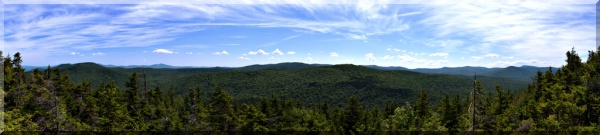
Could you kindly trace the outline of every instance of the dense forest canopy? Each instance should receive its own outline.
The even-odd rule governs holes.
[[[467,95],[472,87],[473,76],[463,76],[432,74],[425,74],[399,70],[378,70],[360,66],[344,64],[345,65],[313,66],[296,63],[259,66],[249,66],[236,69],[230,68],[200,68],[178,69],[160,69],[138,68],[127,69],[121,68],[107,68],[94,63],[82,63],[78,64],[57,66],[64,72],[68,72],[71,80],[76,83],[86,82],[107,82],[114,80],[120,90],[124,90],[128,79],[133,73],[143,79],[145,74],[146,81],[140,82],[140,86],[145,82],[146,89],[158,87],[165,88],[173,88],[177,96],[187,94],[189,89],[200,87],[206,100],[208,95],[216,85],[220,85],[231,93],[236,103],[253,103],[259,101],[263,97],[269,97],[273,95],[280,97],[286,96],[290,98],[303,99],[303,104],[308,106],[313,102],[319,102],[326,101],[333,105],[339,106],[344,104],[349,96],[356,96],[364,105],[371,106],[377,104],[382,104],[388,99],[392,99],[401,103],[414,100],[418,91],[423,90],[428,92],[432,101],[436,103],[442,99],[444,93]],[[497,82],[505,88],[514,92],[519,92],[526,88],[527,81],[496,77],[478,76],[478,80],[481,80],[486,88],[493,88]],[[92,83],[92,88],[97,89],[101,83]]]
[[[37,69],[27,73],[23,68],[20,53],[3,57],[4,74],[3,101],[4,131],[153,131],[160,132],[183,131],[253,131],[285,132],[290,131],[335,131],[347,134],[376,131],[445,131],[452,133],[475,130],[484,132],[503,131],[600,131],[600,54],[590,50],[586,61],[582,61],[575,50],[566,52],[566,64],[558,69],[550,68],[544,72],[538,72],[531,82],[522,91],[513,85],[519,81],[493,82],[500,80],[482,77],[475,80],[447,75],[434,75],[403,71],[385,71],[349,65],[340,65],[294,69],[274,69],[246,71],[211,72],[190,74],[192,69],[182,70],[162,70],[93,68],[86,70],[57,68]],[[71,81],[76,76],[88,76],[80,82]],[[178,74],[168,78],[167,74]]]

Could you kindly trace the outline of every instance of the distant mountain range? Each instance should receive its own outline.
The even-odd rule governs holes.
[[[366,104],[376,104],[383,103],[385,99],[397,99],[402,102],[407,101],[412,101],[418,91],[426,90],[434,102],[439,101],[444,93],[453,95],[458,94],[462,96],[467,95],[473,86],[472,75],[468,75],[469,69],[459,70],[452,68],[444,68],[436,70],[422,70],[434,73],[420,73],[401,67],[383,67],[370,65],[360,66],[347,64],[337,65],[294,63],[286,63],[259,65],[253,65],[235,68],[227,67],[193,68],[179,68],[172,66],[162,65],[135,67],[109,67],[94,63],[61,64],[57,67],[64,71],[68,71],[71,80],[75,82],[92,82],[92,87],[97,87],[101,84],[111,81],[116,82],[119,89],[125,89],[125,83],[135,71],[139,75],[146,74],[148,89],[153,89],[158,86],[165,90],[173,88],[176,94],[183,94],[195,87],[200,87],[208,92],[218,84],[230,92],[240,102],[256,102],[262,97],[266,97],[272,94],[281,96],[285,95],[292,98],[313,101],[321,101],[325,100],[331,103],[339,105],[343,104],[349,96],[354,95]],[[476,78],[483,83],[485,88],[489,90],[493,89],[495,83],[501,84],[504,89],[516,92],[525,89],[530,80],[513,78],[528,78],[525,76],[536,73],[528,73],[528,71],[538,69],[530,67],[510,67],[508,68],[500,68],[488,71],[490,75],[504,76],[506,77],[487,76],[483,75]]]
[[[110,68],[151,68],[160,69],[164,68],[169,69],[188,68],[207,68],[205,67],[187,66],[173,66],[165,64],[159,63],[161,64],[145,65],[131,65],[125,66],[109,65],[102,65],[102,66]]]
[[[537,71],[546,72],[549,68],[547,67],[523,66],[519,67],[511,66],[504,68],[497,68],[475,67],[470,66],[460,67],[427,68],[408,69],[408,68],[397,66],[389,66],[389,67],[373,65],[359,65],[361,66],[381,70],[399,70],[410,71],[429,74],[444,74],[451,75],[472,76],[476,75],[480,76],[499,77],[519,80],[530,81]],[[262,65],[258,64],[241,67],[208,67],[186,66],[173,66],[165,64],[141,65],[118,66],[116,65],[104,65],[93,63],[94,64],[109,68],[122,68],[129,69],[140,68],[163,69],[192,69],[196,68],[201,69],[213,69],[217,68],[219,69],[214,71],[222,71],[237,70],[248,71],[266,69],[290,69],[305,68],[325,66],[332,66],[329,64],[309,64],[297,62],[284,62],[286,63],[268,64]],[[22,66],[28,71],[38,68],[44,69],[48,67],[34,66]],[[64,67],[73,64],[62,64],[58,67]],[[552,69],[556,72],[556,67]],[[91,64],[91,61],[86,63]]]

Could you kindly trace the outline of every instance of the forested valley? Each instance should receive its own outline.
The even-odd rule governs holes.
[[[550,68],[543,72],[539,72],[521,87],[521,82],[490,77],[477,77],[477,79],[447,75],[424,74],[407,71],[387,71],[348,65],[339,65],[293,69],[269,69],[250,71],[206,71],[190,73],[194,69],[176,70],[124,69],[90,68],[94,70],[76,70],[71,67],[51,67],[24,72],[20,53],[2,57],[4,70],[2,91],[4,111],[0,113],[3,117],[4,132],[23,131],[73,132],[80,131],[114,132],[143,131],[162,133],[178,133],[199,132],[203,133],[234,132],[249,133],[266,132],[280,134],[303,131],[331,132],[340,134],[421,132],[427,131],[453,134],[474,131],[486,133],[501,132],[569,131],[590,132],[600,132],[600,53],[589,50],[587,60],[583,61],[575,51],[566,51],[566,64],[557,69]],[[153,72],[158,72],[153,75],[145,76]]]

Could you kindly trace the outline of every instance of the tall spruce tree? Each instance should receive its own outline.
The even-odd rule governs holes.
[[[426,119],[430,116],[429,107],[429,98],[428,98],[426,93],[422,90],[421,90],[418,95],[418,99],[415,102],[414,111],[416,119],[414,126],[419,130],[422,130],[423,127],[425,123],[424,123]]]
[[[212,130],[219,131],[223,131],[232,130],[231,125],[233,121],[233,115],[234,113],[233,106],[231,103],[233,99],[232,98],[220,85],[217,85],[214,90],[214,92],[210,102],[210,112],[209,110],[210,117],[210,121],[212,125]]]

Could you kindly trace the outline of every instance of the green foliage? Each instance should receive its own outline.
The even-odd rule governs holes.
[[[209,113],[210,117],[210,121],[212,124],[211,128],[214,130],[219,131],[225,131],[230,130],[231,126],[233,122],[233,114],[234,112],[232,104],[231,105],[232,98],[229,94],[218,85],[215,88],[214,93],[210,101],[210,106],[209,104],[210,109]]]
[[[425,120],[431,116],[431,114],[429,108],[429,99],[424,91],[420,91],[418,97],[418,98],[415,102],[414,112],[416,118],[415,125],[414,125],[417,130],[422,131],[424,128],[425,124]]]
[[[415,131],[447,131],[451,134],[469,130],[492,132],[497,131],[579,131],[583,133],[600,131],[600,54],[591,50],[587,62],[582,62],[576,52],[572,50],[567,53],[566,65],[555,71],[551,68],[542,72],[537,72],[533,80],[522,93],[515,87],[496,82],[494,91],[484,89],[494,82],[487,78],[473,81],[466,78],[444,75],[428,75],[404,71],[384,71],[350,65],[344,65],[298,68],[268,69],[247,71],[233,71],[225,69],[158,69],[148,70],[149,82],[154,89],[142,91],[136,69],[112,69],[97,67],[88,63],[57,68],[24,72],[20,53],[2,58],[4,66],[4,86],[1,94],[6,95],[2,103],[6,110],[0,114],[6,120],[2,123],[5,131],[150,131],[166,133],[173,131],[203,131],[220,133],[232,131],[285,133],[291,131],[315,131],[338,132],[349,134],[366,134],[382,131],[409,133]],[[70,79],[82,77],[89,70],[88,81],[74,82]],[[164,92],[161,87],[172,86]],[[457,96],[451,96],[441,93],[451,93]],[[398,101],[406,103],[399,106]],[[460,95],[469,95],[462,99]]]
[[[57,67],[68,72],[71,79],[76,83],[85,82],[107,82],[113,79],[121,90],[129,89],[125,84],[130,81],[131,73],[145,73],[147,77],[147,87],[152,88],[158,87],[167,88],[174,86],[175,95],[184,95],[188,93],[188,88],[199,87],[203,89],[211,89],[218,84],[229,91],[234,100],[233,102],[239,104],[244,103],[251,104],[260,101],[262,97],[268,97],[272,95],[285,96],[295,99],[303,99],[303,105],[307,106],[311,103],[327,101],[331,105],[344,105],[348,97],[355,96],[366,106],[383,105],[389,98],[399,103],[415,100],[420,89],[427,92],[431,102],[436,103],[440,101],[444,93],[454,93],[462,95],[467,95],[472,86],[470,85],[471,77],[435,74],[436,75],[397,70],[379,70],[353,65],[341,65],[295,68],[272,68],[257,70],[244,68],[240,69],[201,68],[165,69],[123,68],[107,68],[94,63],[81,63],[70,65],[62,65]],[[527,81],[509,80],[511,79],[478,76],[485,88],[493,88],[496,81],[505,88],[519,92],[527,86]],[[99,83],[92,83],[92,88],[98,88]]]

